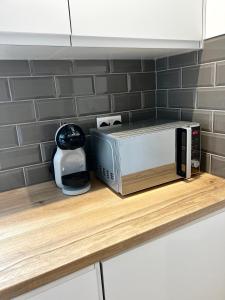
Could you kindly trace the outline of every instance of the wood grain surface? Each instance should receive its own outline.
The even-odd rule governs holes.
[[[97,180],[93,180],[92,190],[84,195],[73,197],[63,196],[51,182],[2,193],[0,195],[0,299],[5,300],[26,292],[94,263],[107,258],[178,227],[216,210],[225,207],[225,180],[208,174],[203,174],[189,181],[179,181],[125,197],[119,196]]]

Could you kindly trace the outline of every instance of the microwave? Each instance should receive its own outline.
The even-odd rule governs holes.
[[[182,178],[188,179],[200,172],[200,124],[193,122],[178,121],[166,123],[154,122],[135,123],[128,125],[120,125],[113,128],[107,128],[91,129],[91,138],[92,156],[95,170],[97,177],[118,193],[125,195]]]

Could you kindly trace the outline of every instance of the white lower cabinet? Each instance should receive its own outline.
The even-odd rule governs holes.
[[[102,300],[102,290],[100,276],[100,272],[97,263],[95,266],[91,266],[82,270],[67,276],[56,281],[34,290],[18,297],[14,298],[14,300],[26,300],[24,299],[33,300]]]
[[[102,267],[104,280],[105,300],[211,300],[225,300],[225,212],[223,211],[183,227],[118,256],[103,262]]]

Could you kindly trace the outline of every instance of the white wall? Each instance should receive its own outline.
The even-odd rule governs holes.
[[[206,39],[209,38],[220,35],[225,34],[225,0],[207,0],[206,13]]]

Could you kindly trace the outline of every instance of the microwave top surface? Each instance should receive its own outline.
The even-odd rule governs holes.
[[[172,129],[186,127],[193,127],[200,126],[200,124],[195,122],[183,121],[167,121],[163,120],[165,121],[143,121],[135,122],[127,124],[124,124],[109,128],[106,127],[97,129],[93,129],[90,131],[103,135],[107,135],[111,137],[116,139],[127,138],[134,136],[162,131]]]

